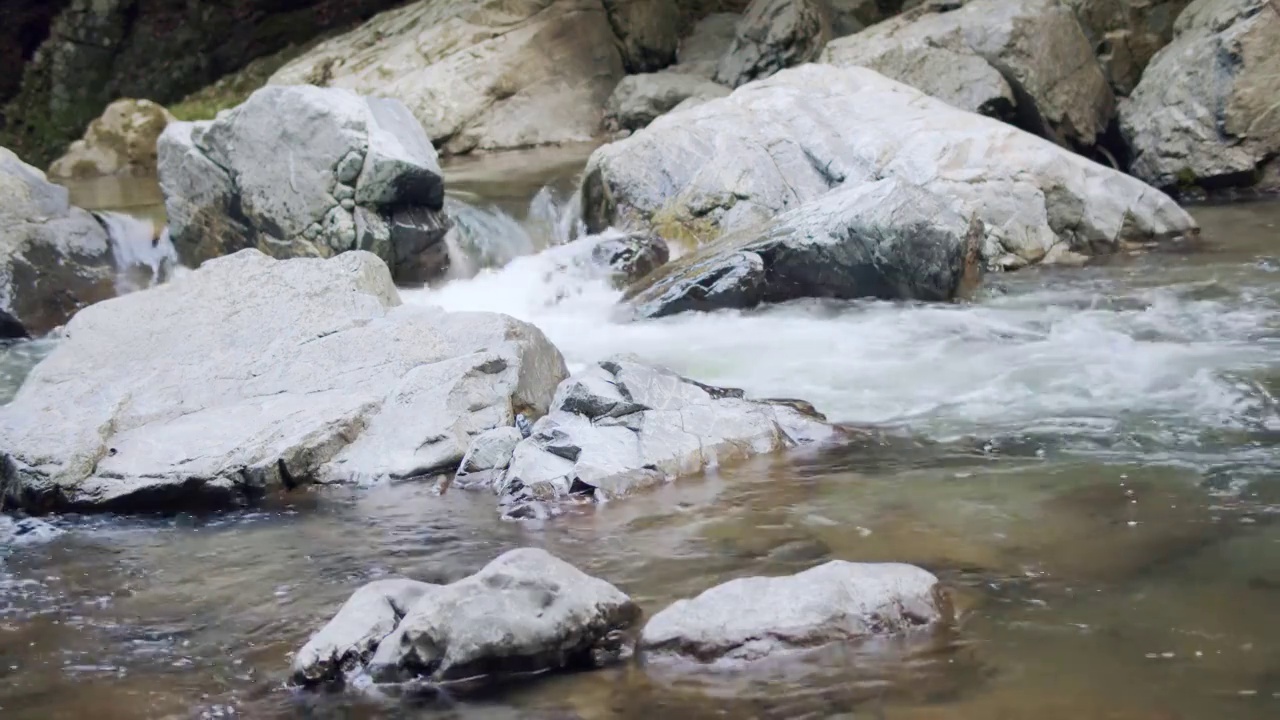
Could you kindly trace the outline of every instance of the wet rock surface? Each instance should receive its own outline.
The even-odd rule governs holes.
[[[1120,115],[1121,130],[1133,153],[1131,172],[1158,187],[1183,191],[1251,187],[1264,191],[1280,191],[1280,174],[1275,170],[1276,156],[1280,151],[1280,113],[1275,104],[1280,88],[1280,15],[1274,3],[1263,0],[1196,0],[1176,19],[1173,42],[1154,56]]]
[[[1115,109],[1115,100],[1092,48],[1074,13],[1056,0],[976,0],[965,3],[927,3],[861,32],[831,42],[822,53],[821,61],[845,67],[864,66],[911,85],[962,109],[1007,119],[1032,132],[1071,147],[1091,147],[1108,126]]]
[[[623,56],[608,13],[600,0],[537,0],[512,4],[504,0],[421,0],[381,14],[355,30],[324,42],[284,67],[269,80],[275,85],[310,83],[398,99],[406,105],[445,154],[593,140],[599,130],[603,105],[624,71]],[[630,35],[627,50],[641,51],[651,41]]]
[[[294,681],[309,685],[342,680],[342,672],[366,671],[378,683],[424,682],[434,684],[465,680],[471,685],[491,683],[513,675],[604,667],[631,655],[629,632],[640,616],[639,608],[622,592],[605,581],[590,576],[540,549],[524,548],[504,553],[475,574],[446,586],[399,580],[374,582],[358,590],[327,626],[317,633],[294,659]]]
[[[456,469],[473,437],[489,429],[512,425],[518,412],[538,417],[547,410],[556,385],[567,374],[560,354],[536,328],[505,316],[480,313],[445,313],[434,308],[401,305],[386,266],[370,253],[352,252],[330,259],[273,260],[253,250],[212,261],[182,280],[92,306],[78,314],[66,328],[66,338],[31,374],[12,402],[0,409],[0,463],[6,503],[34,510],[143,511],[237,504],[301,484],[420,477]]]
[[[159,172],[173,241],[180,257],[190,266],[246,248],[255,248],[274,257],[325,257],[355,249],[369,250],[384,260],[400,282],[421,282],[441,275],[449,264],[442,240],[450,225],[442,212],[444,188],[435,150],[410,112],[396,100],[359,97],[350,91],[302,86],[265,88],[254,93],[247,102],[213,121],[172,124],[159,139]],[[278,158],[278,162],[263,162],[264,157]]]
[[[538,516],[542,503],[585,496],[602,500],[624,496],[636,490],[695,473],[716,464],[834,438],[838,432],[819,415],[785,402],[747,400],[741,390],[705,386],[664,369],[621,357],[600,362],[560,383],[548,414],[533,425],[531,435],[516,445],[507,468],[494,486],[508,515],[519,517]]]
[[[1101,166],[1004,123],[962,111],[867,69],[807,64],[741,88],[728,97],[667,114],[631,137],[599,148],[589,160],[583,184],[583,213],[588,229],[619,228],[652,230],[668,241],[692,245],[762,223],[838,188],[894,178],[945,199],[960,215],[977,217],[984,225],[983,258],[989,266],[1012,267],[1112,252],[1131,242],[1147,242],[1196,232],[1194,220],[1168,197],[1134,178]]]
[[[70,204],[67,189],[48,182],[44,174],[4,148],[0,148],[0,308],[13,322],[5,322],[7,337],[20,337],[28,333],[41,334],[62,324],[79,308],[115,295],[115,273],[107,231],[91,214]]]
[[[671,657],[705,663],[757,661],[789,651],[812,649],[824,645],[918,630],[951,620],[950,603],[933,574],[911,565],[852,563],[835,560],[792,576],[742,578],[718,585],[689,600],[680,600],[653,616],[643,628],[639,647],[646,661],[658,661]]]
[[[949,300],[976,286],[981,276],[981,247],[984,235],[981,221],[966,218],[948,207],[946,201],[896,179],[839,188],[776,218],[763,227],[738,231],[706,244],[628,290],[627,303],[641,317],[659,317],[680,312],[752,307],[758,304],[806,298],[859,298]]]

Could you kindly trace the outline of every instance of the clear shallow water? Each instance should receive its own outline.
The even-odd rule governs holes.
[[[454,492],[439,497],[414,484],[291,494],[257,511],[210,519],[59,519],[64,534],[48,542],[0,548],[0,717],[27,719],[231,717],[270,718],[474,718],[823,717],[916,719],[1077,718],[1274,718],[1280,710],[1280,438],[1274,394],[1280,385],[1280,204],[1197,209],[1210,244],[1198,253],[1123,258],[1102,267],[1027,272],[991,278],[985,295],[969,305],[933,307],[885,303],[812,303],[631,324],[611,320],[615,292],[564,270],[562,254],[517,260],[505,269],[406,294],[407,301],[507,312],[537,323],[577,365],[616,352],[632,352],[710,382],[743,387],[753,394],[806,398],[835,419],[889,429],[881,442],[756,460],[537,526],[500,522],[491,497]],[[548,679],[486,695],[412,705],[297,695],[282,687],[290,655],[361,582],[390,573],[447,581],[471,573],[505,548],[540,545],[630,592],[649,612],[735,576],[797,571],[829,559],[914,561],[957,587],[965,613],[956,632],[922,643],[840,649],[758,675],[669,677],[637,667]],[[519,218],[543,177],[496,190],[492,203]],[[484,191],[484,167],[478,167],[471,192]]]

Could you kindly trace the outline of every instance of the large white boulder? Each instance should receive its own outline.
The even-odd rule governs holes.
[[[602,0],[421,0],[378,15],[356,29],[325,42],[283,67],[269,81],[277,85],[310,84],[351,89],[362,94],[396,98],[406,104],[434,142],[449,154],[589,140],[598,134],[603,104],[623,73],[622,56]]]
[[[57,349],[34,369],[11,403],[0,408],[0,480],[5,503],[35,510],[147,510],[240,503],[271,491],[311,482],[349,482],[453,473],[473,438],[491,428],[513,425],[517,413],[542,416],[566,370],[560,354],[536,328],[499,314],[447,313],[431,307],[402,305],[385,264],[369,253],[351,252],[329,259],[273,260],[254,250],[218,259],[166,285],[94,305],[75,315]]]
[[[989,266],[1012,267],[1114,251],[1129,242],[1145,242],[1197,231],[1194,220],[1165,194],[1135,179],[1004,123],[959,109],[870,70],[814,64],[789,69],[736,90],[733,95],[669,113],[629,138],[598,148],[588,161],[583,187],[583,210],[588,229],[652,230],[669,241],[694,245],[734,231],[755,227],[838,188],[892,178],[940,197],[963,216],[981,219],[985,232],[983,254]]]

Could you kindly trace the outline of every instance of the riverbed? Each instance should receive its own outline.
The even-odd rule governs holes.
[[[255,510],[201,518],[57,518],[58,537],[0,541],[0,717],[17,720],[175,718],[651,718],[885,718],[903,720],[1275,718],[1280,712],[1280,405],[1280,202],[1192,208],[1205,229],[1202,246],[1120,257],[1085,268],[1045,268],[992,276],[974,300],[956,305],[874,302],[801,302],[752,311],[689,315],[642,323],[620,323],[611,311],[618,291],[567,272],[545,253],[433,288],[404,291],[405,302],[505,312],[539,325],[575,367],[615,353],[633,353],[708,383],[744,388],[755,396],[804,398],[834,420],[875,431],[851,446],[760,458],[542,523],[503,522],[492,497],[405,483],[361,489],[315,489],[272,498]],[[956,627],[924,644],[887,643],[831,650],[768,673],[668,676],[638,667],[539,679],[476,697],[444,696],[413,701],[302,694],[285,687],[290,656],[360,583],[394,574],[444,582],[468,575],[507,548],[537,545],[622,588],[650,612],[733,577],[796,572],[829,559],[912,562],[933,571],[955,590],[963,613]],[[451,183],[473,207],[547,237],[537,194],[563,205],[581,159],[539,155],[536,173],[481,165],[450,168]],[[0,359],[0,392],[6,397],[53,340],[12,349]],[[156,208],[127,194],[102,205],[153,216]]]

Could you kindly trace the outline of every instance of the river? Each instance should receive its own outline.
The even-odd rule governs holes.
[[[502,522],[492,497],[404,484],[301,492],[274,498],[253,511],[206,517],[55,519],[58,536],[0,541],[0,716],[10,720],[178,718],[653,718],[826,718],[911,720],[1276,718],[1280,706],[1280,408],[1280,202],[1193,208],[1206,233],[1203,248],[1126,257],[1083,269],[1036,269],[991,277],[973,302],[951,305],[874,302],[802,302],[758,310],[619,324],[610,312],[617,292],[564,271],[553,252],[519,258],[502,269],[403,294],[407,302],[506,312],[541,326],[575,366],[621,351],[667,365],[704,382],[741,387],[755,395],[805,398],[834,419],[883,431],[857,446],[761,458],[540,524]],[[924,646],[888,644],[838,649],[762,673],[665,677],[637,667],[540,679],[477,697],[442,697],[414,702],[297,693],[284,687],[290,656],[360,583],[390,574],[449,581],[473,572],[504,549],[539,545],[630,593],[649,612],[735,576],[795,572],[828,559],[908,561],[928,568],[957,590],[963,612],[957,627]],[[522,227],[525,245],[554,232],[544,210],[566,196],[582,160],[571,152],[449,167],[451,184],[489,226]],[[0,356],[0,389],[7,397],[32,363],[54,344],[41,340]]]

